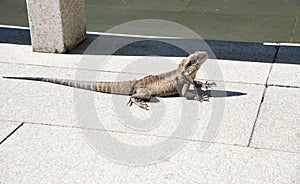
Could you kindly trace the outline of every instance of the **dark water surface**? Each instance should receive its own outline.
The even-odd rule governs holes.
[[[86,0],[87,30],[104,32],[113,27],[127,22],[142,19],[161,19],[176,22],[189,28],[205,39],[256,42],[293,42],[300,43],[300,0],[205,0]],[[0,0],[0,24],[9,25],[28,26],[27,13],[25,0]],[[162,36],[169,36],[167,32]],[[161,29],[158,25],[157,29]]]

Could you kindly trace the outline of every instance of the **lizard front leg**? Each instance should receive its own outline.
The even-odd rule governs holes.
[[[211,87],[216,86],[216,83],[214,82],[209,83],[207,80],[204,84],[203,82],[194,80],[194,86],[201,88],[206,88],[204,89],[213,88]]]
[[[194,97],[194,99],[201,102],[204,101],[209,101],[209,96],[204,94],[203,95],[204,91],[203,92],[202,88],[208,89],[209,88],[213,88],[211,87],[216,86],[216,83],[215,82],[209,83],[207,80],[204,84],[203,82],[194,80],[194,90],[196,93]]]
[[[185,97],[187,98],[185,99],[192,100],[196,100],[201,102],[204,101],[208,101],[209,99],[208,95],[204,95],[202,90],[197,88],[198,87],[194,86],[194,92],[187,91],[189,90],[189,88],[190,84],[184,84],[182,87],[181,91],[181,95]]]
[[[195,100],[201,102],[205,101],[209,101],[209,96],[202,93],[196,92],[187,92],[185,96],[187,98],[185,99],[191,100]]]

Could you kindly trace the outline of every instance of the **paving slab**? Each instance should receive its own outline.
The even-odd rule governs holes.
[[[136,166],[124,164],[120,164],[112,160],[104,158],[97,153],[92,145],[88,144],[86,140],[79,129],[39,125],[24,124],[18,131],[1,145],[0,154],[0,158],[2,165],[0,168],[0,182],[3,183],[62,183],[86,182],[91,183],[299,183],[299,173],[300,155],[298,154],[234,146],[214,144],[211,144],[207,149],[203,150],[202,143],[188,141],[186,145],[173,155],[155,164]],[[115,137],[126,138],[125,140],[135,140],[130,143],[142,143],[149,138],[146,136],[125,134],[119,133],[109,133]],[[91,135],[96,132],[90,131]],[[101,131],[96,133],[101,134]]]
[[[124,105],[128,101],[128,97],[118,96],[112,96],[104,97],[98,93],[94,98],[96,118],[91,118],[93,114],[85,113],[94,124],[83,123],[83,126],[87,126],[96,129],[100,129],[115,130],[123,132],[131,132],[137,134],[141,134],[163,136],[172,136],[212,142],[243,145],[246,146],[248,143],[264,89],[264,85],[253,85],[247,84],[227,83],[224,89],[216,87],[208,92],[211,97],[209,102],[200,103],[196,101],[188,101],[184,98],[158,98],[159,103],[149,103],[151,111],[144,111],[135,107],[127,107]],[[173,134],[183,122],[185,128],[190,128],[194,130],[187,134]],[[85,106],[78,110],[84,111]],[[216,84],[222,85],[221,82]],[[189,114],[186,116],[183,114]]]
[[[274,65],[270,74],[269,80],[268,83],[270,85],[290,86],[295,87],[300,87],[300,65],[298,64],[274,64]]]
[[[5,63],[15,63],[27,65],[31,65],[44,66],[58,68],[82,69],[93,70],[135,73],[147,75],[165,72],[177,68],[177,64],[181,61],[182,57],[132,56],[118,56],[96,55],[86,55],[84,56],[76,54],[68,54],[64,55],[56,54],[36,53],[32,52],[30,46],[6,44],[0,44],[0,53],[3,53],[3,57],[1,57],[0,62]],[[200,70],[198,78],[213,80],[227,81],[234,82],[255,83],[264,84],[268,75],[271,64],[267,63],[249,62],[241,62],[226,60],[219,60],[209,59]],[[253,70],[255,71],[255,75],[253,74]],[[5,71],[8,73],[9,70]]]
[[[183,57],[168,57],[146,56],[112,56],[99,53],[98,54],[60,54],[42,53],[32,52],[31,46],[24,45],[2,44],[0,46],[0,53],[4,55],[0,60],[1,63],[21,64],[25,65],[44,66],[58,68],[82,69],[93,70],[101,70],[119,72],[124,72],[139,73],[144,72],[142,73],[146,75],[154,72],[158,73],[166,70],[167,66],[169,71],[176,68],[178,63],[182,60]],[[136,66],[129,67],[125,67],[132,64],[132,62]],[[158,63],[165,67],[157,67]]]
[[[0,45],[0,52],[3,57],[1,57],[0,61],[4,63],[16,63],[34,65],[50,66],[61,67],[68,67],[72,68],[77,66],[76,63],[78,63],[81,57],[77,55],[59,54],[42,53],[32,52],[32,49],[30,45],[25,45],[7,44],[3,43],[1,44]]]
[[[46,83],[28,81],[18,80],[9,80],[0,78],[0,100],[1,98],[0,115],[1,119],[6,120],[28,121],[33,122],[53,123],[67,125],[75,125],[75,122],[73,112],[74,107],[73,98],[73,88]],[[75,78],[75,70],[32,66],[8,64],[1,64],[0,76],[36,76],[53,77],[70,79]],[[103,72],[98,77],[100,81],[102,79],[111,80],[116,78],[117,74]],[[135,76],[124,74],[121,77],[126,80]],[[91,71],[92,75],[96,72]],[[86,78],[87,81],[90,78]]]
[[[255,147],[272,149],[295,152],[300,153],[300,127],[299,125],[300,115],[298,111],[299,107],[300,89],[294,88],[273,87],[268,87],[266,95],[263,102],[260,115],[258,121],[257,121],[251,146]]]
[[[14,131],[17,127],[21,125],[21,123],[19,122],[5,121],[1,121],[0,119],[0,142],[1,142]]]
[[[300,75],[300,47],[288,46],[280,46],[280,47],[276,61],[271,71],[269,79],[269,84],[272,85],[278,85],[291,86],[300,87],[300,79],[299,81]]]
[[[1,89],[0,97],[3,104],[0,110],[1,119],[9,120],[40,123],[67,126],[75,126],[98,129],[106,129],[118,131],[133,132],[139,134],[147,134],[165,136],[170,136],[180,123],[186,123],[188,128],[193,128],[190,126],[197,126],[194,130],[194,136],[190,137],[192,133],[181,135],[173,135],[185,138],[193,138],[198,140],[211,141],[232,144],[247,145],[263,91],[264,85],[229,83],[217,82],[218,86],[211,90],[207,90],[207,94],[211,96],[211,101],[207,103],[205,102],[188,101],[184,98],[175,97],[173,98],[155,98],[152,103],[149,103],[151,111],[146,112],[139,108],[126,106],[128,100],[128,96],[122,96],[98,93],[51,84],[39,82],[18,80],[9,80],[0,78]],[[62,78],[74,78],[76,70],[11,64],[1,64],[3,71],[0,75],[19,76],[21,72],[23,76],[44,76]],[[128,80],[141,77],[137,75],[105,72],[88,71],[92,76],[95,75],[100,79],[113,81]],[[99,119],[92,119],[93,124],[81,123],[77,116],[81,113],[86,113],[79,117],[91,117],[91,113],[95,113]],[[235,106],[239,106],[239,116],[236,116],[237,111]],[[87,108],[83,105],[93,105]],[[95,111],[89,112],[92,107]],[[210,136],[206,137],[209,132]],[[216,122],[213,118],[217,118]]]
[[[266,63],[245,62],[247,61],[240,62],[231,60],[219,60],[211,59],[206,62],[200,70],[199,73],[198,78],[203,79],[222,81],[229,82],[252,83],[261,84],[265,84],[271,65],[272,64]],[[218,69],[219,71],[221,73],[218,73]],[[255,71],[255,73],[252,72]]]

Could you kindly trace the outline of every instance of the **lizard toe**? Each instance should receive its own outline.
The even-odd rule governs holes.
[[[205,101],[209,101],[209,96],[207,95],[198,95],[194,98],[198,101],[201,102]]]

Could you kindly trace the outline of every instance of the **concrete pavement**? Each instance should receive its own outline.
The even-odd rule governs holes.
[[[138,108],[125,106],[129,97],[97,93],[46,83],[28,81],[0,79],[0,142],[0,183],[81,183],[85,182],[98,183],[300,183],[300,119],[299,106],[300,82],[299,77],[300,69],[299,52],[294,51],[287,61],[281,54],[288,52],[279,50],[272,63],[209,59],[198,74],[197,79],[217,81],[218,86],[208,91],[211,97],[210,102],[200,103],[179,98],[157,98],[155,102],[149,103],[151,111],[145,112]],[[29,45],[1,44],[0,45],[0,76],[37,76],[78,79],[78,70],[102,80],[127,80],[175,68],[182,57],[134,56],[110,56],[108,61],[99,68],[85,67],[81,65],[83,55],[77,54],[60,55],[56,54],[33,53]],[[129,146],[142,147],[162,144],[166,140],[183,145],[154,163],[134,165],[130,164]],[[76,103],[80,104],[74,96],[79,95],[87,96],[92,94],[94,107],[101,122],[80,123],[77,115]],[[141,122],[156,115],[160,115],[160,109],[163,113],[159,122],[146,130],[141,130],[130,126],[144,126],[126,122],[126,118],[136,119]],[[195,125],[191,134],[173,134],[179,124],[178,117],[183,111],[189,118],[183,120],[185,127],[190,128],[191,124]],[[93,59],[100,63],[107,59],[107,55],[92,55]],[[210,77],[209,73],[214,71],[214,67],[218,67],[223,76]],[[115,154],[110,148],[117,149],[120,143],[128,146]],[[108,143],[104,141],[106,132],[116,140]],[[139,63],[146,60],[147,67],[128,67]],[[159,151],[167,153],[172,147],[163,147]],[[89,135],[99,136],[104,135],[102,139],[90,139]],[[216,125],[212,120],[213,116],[220,116]],[[106,152],[101,152],[100,146],[104,146]],[[224,105],[220,110],[218,104]],[[154,156],[146,153],[147,157]],[[114,155],[120,156],[117,160]],[[88,114],[91,109],[86,109]],[[196,113],[192,112],[196,108]]]

